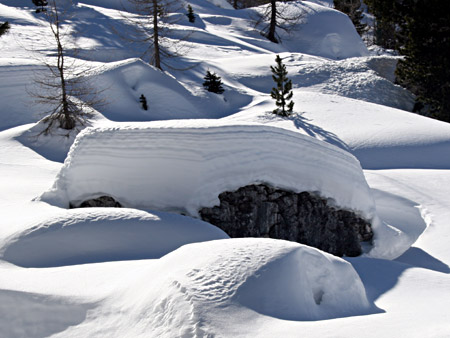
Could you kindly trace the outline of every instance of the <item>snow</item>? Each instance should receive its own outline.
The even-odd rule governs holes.
[[[20,266],[29,267],[49,267],[122,260],[151,259],[159,258],[185,244],[197,242],[228,238],[226,234],[219,229],[201,221],[172,214],[160,213],[149,213],[132,209],[117,209],[89,208],[89,210],[71,210],[42,221],[35,225],[31,225],[27,230],[9,239],[8,244],[2,249],[1,259]]]
[[[79,205],[84,199],[101,194],[110,195],[125,205],[142,208],[152,208],[160,210],[179,210],[197,217],[199,208],[217,206],[219,193],[226,191],[232,191],[246,185],[264,182],[280,188],[290,189],[296,192],[309,191],[320,193],[323,197],[331,199],[336,205],[358,212],[368,219],[375,217],[375,207],[359,163],[352,155],[324,142],[282,129],[254,124],[241,125],[225,124],[212,120],[191,120],[181,125],[180,121],[172,122],[122,125],[114,123],[111,127],[89,128],[79,134],[51,191],[43,195],[42,199],[66,207],[70,204]]]
[[[367,50],[346,16],[334,10],[330,0],[289,2],[282,5],[286,11],[304,14],[291,34],[281,33],[282,44],[272,44],[257,31],[251,19],[259,9],[234,10],[225,0],[190,0],[198,19],[191,25],[185,16],[187,2],[172,16],[182,19],[173,24],[172,40],[186,35],[190,37],[188,54],[169,62],[174,68],[160,72],[139,59],[146,47],[127,43],[115,34],[112,27],[126,35],[133,29],[123,16],[133,16],[135,11],[125,0],[82,0],[68,10],[73,16],[66,22],[68,31],[77,34],[67,39],[71,58],[90,79],[92,86],[110,104],[96,109],[86,129],[41,136],[43,112],[48,108],[36,104],[26,92],[35,89],[34,72],[43,70],[41,60],[54,58],[55,48],[42,14],[36,14],[30,0],[0,0],[0,22],[10,21],[11,31],[0,38],[0,275],[0,337],[146,337],[151,336],[290,337],[300,335],[315,337],[414,337],[446,337],[450,335],[449,249],[450,125],[410,113],[414,97],[393,83],[396,56],[374,56],[377,47]],[[298,190],[310,187],[337,203],[371,216],[376,238],[365,256],[343,260],[299,244],[269,239],[230,239],[217,228],[193,218],[168,212],[183,209],[194,216],[199,204],[215,204],[218,192],[261,180]],[[269,95],[273,83],[270,71],[277,53],[282,57],[294,86],[295,115],[285,119],[270,115],[275,106]],[[65,209],[69,201],[81,199],[83,194],[110,192],[138,209]],[[226,92],[222,95],[206,92],[201,85],[207,69],[221,75]],[[138,99],[142,93],[148,98],[149,111],[141,110]],[[51,205],[35,198],[44,194]],[[77,55],[71,48],[82,48]],[[75,146],[66,154],[75,138]]]

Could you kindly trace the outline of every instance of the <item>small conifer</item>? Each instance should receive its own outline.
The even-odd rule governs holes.
[[[277,64],[275,67],[271,66],[271,70],[273,74],[272,77],[276,84],[276,87],[272,88],[271,97],[276,100],[276,104],[277,108],[273,112],[274,114],[285,117],[289,116],[293,112],[294,101],[286,102],[292,99],[293,95],[292,88],[292,81],[287,78],[288,73],[285,66],[282,61],[279,55],[277,55],[275,60]]]
[[[142,93],[139,99],[140,102],[142,107],[144,110],[148,110],[147,100],[145,96]]]
[[[41,8],[36,9],[36,13],[45,12],[46,10],[47,9],[43,7],[48,5],[48,2],[45,0],[32,0],[33,4],[37,6],[40,6]]]
[[[0,36],[6,33],[7,33],[10,28],[10,26],[9,22],[4,22],[6,23],[0,24]]]
[[[210,92],[212,92],[218,94],[222,94],[224,91],[222,84],[221,77],[218,76],[214,73],[212,73],[208,70],[205,77],[204,78],[205,82],[204,80],[203,86]]]
[[[195,19],[195,15],[192,7],[189,3],[188,6],[188,13],[186,14],[189,20],[189,22],[194,23],[196,18]]]

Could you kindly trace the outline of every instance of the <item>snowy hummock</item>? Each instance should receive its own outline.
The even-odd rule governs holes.
[[[196,218],[201,208],[219,205],[219,194],[226,191],[234,191],[246,185],[262,183],[296,192],[313,192],[327,199],[330,204],[356,213],[371,222],[375,235],[370,255],[374,257],[393,259],[404,253],[417,238],[402,231],[395,226],[383,222],[378,218],[374,201],[358,161],[349,153],[339,148],[311,137],[283,129],[254,123],[240,124],[227,123],[222,120],[191,120],[127,124],[111,124],[106,127],[85,129],[77,138],[51,190],[43,194],[39,199],[62,207],[77,206],[86,200],[104,195],[111,196],[124,205],[129,207],[186,213]]]
[[[159,258],[185,244],[197,242],[229,238],[223,231],[207,223],[194,219],[174,214],[160,213],[150,213],[133,209],[122,209],[90,208],[86,210],[80,209],[63,212],[39,223],[10,239],[8,244],[2,249],[1,258],[16,265],[28,267],[48,267],[90,263],[110,261]]]
[[[259,314],[267,318],[303,321],[328,319],[373,313],[376,308],[368,302],[363,286],[357,274],[351,265],[343,260],[310,247],[291,242],[269,239],[232,239],[187,245],[165,256],[149,269],[142,265],[139,278],[123,289],[117,288],[112,302],[104,302],[94,311],[102,315],[98,318],[88,318],[82,325],[69,328],[64,334],[71,336],[101,335],[118,337],[122,336],[181,337],[221,335],[224,325],[228,327],[230,337],[235,335],[229,321],[229,314],[240,313],[239,318],[233,319],[233,325],[241,326],[249,319]],[[122,325],[122,319],[125,312],[128,325]]]
[[[225,191],[233,191],[250,184],[263,183],[298,192],[306,191],[316,192],[336,205],[357,212],[370,221],[376,216],[374,202],[358,161],[350,154],[338,148],[310,137],[278,128],[255,124],[233,124],[210,120],[199,121],[192,120],[128,125],[116,124],[100,128],[87,128],[77,138],[51,191],[44,194],[43,199],[52,203],[67,207],[71,204],[78,205],[86,199],[105,194],[113,197],[121,203],[127,206],[160,210],[177,210],[197,217],[200,207],[211,207],[219,204],[218,195]]]
[[[189,35],[190,48],[184,57],[172,59],[169,63],[176,67],[161,73],[138,59],[149,45],[130,45],[113,33],[113,29],[128,34],[134,27],[123,18],[135,12],[126,0],[81,0],[69,10],[73,15],[63,29],[76,34],[68,38],[69,64],[74,61],[84,69],[94,68],[92,88],[99,90],[109,104],[97,111],[116,121],[227,117],[227,121],[236,125],[257,123],[289,130],[325,141],[352,153],[361,162],[384,231],[375,228],[375,244],[369,255],[391,259],[408,250],[395,260],[360,257],[347,259],[359,275],[343,264],[333,278],[328,267],[340,261],[326,255],[327,263],[310,256],[297,265],[292,262],[304,250],[292,243],[292,248],[266,240],[245,240],[241,245],[230,239],[184,246],[159,259],[124,260],[43,268],[19,267],[0,258],[0,337],[148,337],[150,331],[161,337],[215,335],[219,337],[360,337],[384,338],[399,335],[416,338],[449,336],[450,272],[450,201],[450,125],[400,110],[410,109],[413,96],[392,83],[396,58],[390,56],[368,57],[366,49],[347,16],[332,9],[332,0],[294,1],[283,4],[288,11],[306,10],[305,15],[290,35],[282,33],[280,44],[270,43],[255,27],[251,19],[260,8],[234,10],[226,0],[189,0],[198,18],[193,25],[187,21],[185,4],[174,17],[181,19],[172,26],[175,30],[169,38]],[[106,211],[96,222],[95,210],[67,210],[32,199],[50,188],[60,170],[67,146],[72,140],[59,131],[52,136],[38,137],[39,124],[33,126],[50,107],[35,104],[27,92],[34,87],[33,72],[45,69],[38,60],[55,61],[56,49],[48,26],[29,0],[0,0],[0,22],[9,21],[12,30],[0,38],[0,251],[32,260],[25,252],[29,246],[41,266],[55,265],[55,255],[45,257],[41,244],[49,251],[64,258],[65,251],[82,256],[84,243],[76,242],[66,249],[52,239],[70,240],[68,234],[77,233],[77,238],[88,241],[97,230],[109,228],[101,232],[121,249],[117,259],[125,258],[130,248],[120,246],[125,229],[113,215],[118,210]],[[273,65],[276,53],[282,57],[293,82],[295,113],[290,119],[280,119],[266,113],[275,108],[269,94],[273,84],[269,66]],[[150,212],[144,218],[127,208],[123,222],[144,234],[150,234],[159,221],[140,221],[156,216],[171,229],[198,224],[187,216],[173,219],[163,212]],[[219,95],[206,92],[201,85],[207,69],[216,72],[224,82],[225,94]],[[306,276],[325,291],[320,306],[310,300],[321,295],[311,288],[295,289],[297,281]],[[97,237],[90,249],[105,250],[113,249]],[[196,121],[176,122],[189,128],[203,128],[203,120]],[[148,98],[149,111],[142,110],[137,100],[142,93]],[[309,302],[312,312],[307,314],[292,300]],[[94,127],[108,127],[106,118],[95,118]],[[269,310],[253,299],[253,291],[269,305]],[[364,299],[358,280],[363,282],[370,309]],[[339,286],[339,291],[324,283],[329,280]],[[256,257],[266,257],[266,263],[254,263]],[[284,308],[275,299],[279,297],[291,308]],[[285,286],[286,292],[275,288],[278,282]],[[337,295],[336,302],[328,302],[330,294]],[[76,223],[70,223],[69,216],[77,214]],[[80,53],[71,53],[74,45],[81,48]],[[172,241],[165,239],[160,242],[162,248]],[[231,290],[235,297],[220,293]],[[325,278],[318,282],[317,273]]]

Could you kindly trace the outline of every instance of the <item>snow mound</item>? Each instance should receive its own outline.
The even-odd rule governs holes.
[[[0,289],[0,337],[47,337],[53,334],[64,331],[71,326],[79,324],[85,320],[88,311],[91,306],[88,304],[78,304],[70,300],[59,297],[54,297],[46,295]]]
[[[395,108],[411,111],[414,105],[414,96],[407,90],[393,83],[394,71],[398,59],[394,57],[371,57],[367,58],[351,58],[339,61],[308,62],[303,64],[295,75],[294,81],[299,88],[308,87],[324,93],[333,94],[337,94],[346,97],[356,99],[388,106]]]
[[[159,258],[185,244],[196,242],[229,238],[223,231],[207,223],[194,219],[174,214],[160,213],[150,213],[131,209],[90,208],[70,210],[39,223],[9,240],[5,247],[1,251],[1,258],[14,264],[26,267],[49,267],[120,260],[151,259]]]
[[[191,120],[187,121],[157,122],[143,124],[115,124],[109,127],[97,128],[88,128],[79,134],[52,189],[43,195],[42,199],[51,203],[66,207],[71,203],[76,206],[84,200],[100,195],[110,195],[124,205],[157,210],[185,212],[197,217],[200,207],[211,207],[219,204],[218,195],[225,191],[232,191],[250,184],[265,183],[296,192],[308,191],[315,192],[341,207],[356,212],[369,220],[375,217],[374,202],[358,161],[350,154],[336,147],[310,137],[279,128],[257,124],[231,124],[218,120]]]
[[[106,95],[105,100],[108,104],[102,109],[102,114],[110,120],[119,121],[140,121],[161,120],[189,118],[202,118],[207,116],[199,111],[194,102],[196,98],[174,78],[139,59],[130,59],[123,61],[115,62],[108,64],[103,72],[96,76],[92,81],[99,90],[105,90],[99,95]],[[144,110],[141,106],[140,101],[141,94],[145,96],[147,100],[148,110]]]
[[[140,332],[145,332],[151,336],[165,337],[176,336],[206,336],[221,332],[211,332],[211,328],[226,324],[229,319],[228,312],[235,313],[239,311],[241,319],[234,316],[234,320],[244,320],[256,312],[268,316],[287,320],[308,321],[360,315],[372,312],[373,308],[367,299],[364,287],[358,275],[348,262],[310,247],[295,243],[280,240],[247,238],[207,242],[187,245],[162,258],[159,273],[151,276],[154,282],[153,287],[149,288],[145,275],[134,285],[117,296],[128,301],[120,309],[136,320],[131,327],[134,332],[128,334],[133,336]],[[208,323],[208,328],[202,327],[202,323]],[[141,320],[144,313],[146,320]]]
[[[287,47],[289,51],[309,54],[337,60],[351,57],[364,56],[368,56],[369,52],[354,27],[348,16],[329,7],[316,4],[306,1],[301,2],[288,2],[290,8],[286,11],[288,15],[293,14],[299,11],[303,16],[300,23],[295,31],[286,37],[282,36],[283,45]]]

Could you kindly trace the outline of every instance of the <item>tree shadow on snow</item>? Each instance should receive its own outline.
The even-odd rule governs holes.
[[[375,302],[379,297],[395,287],[399,280],[401,275],[407,270],[414,267],[419,267],[447,274],[450,273],[450,269],[447,265],[426,253],[420,249],[416,248],[412,248],[399,258],[392,261],[365,257],[351,258],[346,258],[353,266],[359,275],[365,287],[367,296],[370,302]],[[404,262],[411,259],[414,255],[414,263],[410,264]]]
[[[346,151],[350,152],[348,145],[337,136],[337,135],[311,123],[310,120],[303,116],[297,114],[290,117],[289,118],[294,124],[297,129],[302,130],[308,135],[317,139],[319,139],[336,146]]]
[[[450,274],[450,267],[441,261],[435,258],[419,248],[412,247],[401,256],[394,261],[410,265],[412,267],[422,268],[439,272],[447,274]]]

